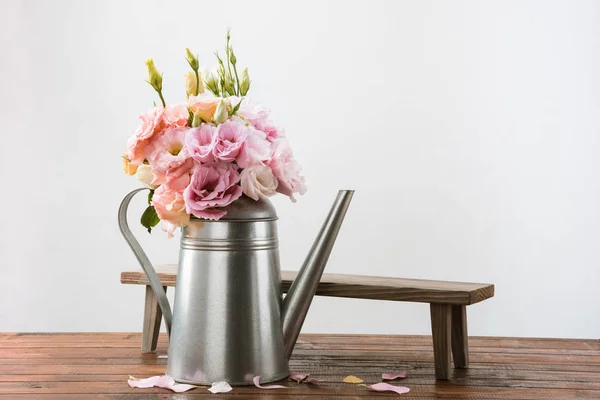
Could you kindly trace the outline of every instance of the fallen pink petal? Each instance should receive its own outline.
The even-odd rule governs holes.
[[[286,386],[280,385],[272,385],[264,386],[260,384],[260,376],[256,376],[253,378],[253,382],[256,387],[262,389],[270,389],[287,388]]]
[[[407,377],[407,372],[405,371],[402,372],[390,374],[382,374],[382,379],[385,380],[389,380],[402,379]]]
[[[162,376],[154,376],[149,378],[141,379],[134,379],[131,377],[127,381],[130,387],[135,388],[145,388],[158,387],[168,389],[178,393],[184,392],[197,387],[197,386],[186,384],[179,384],[175,382],[173,378],[167,375]]]
[[[288,379],[296,381],[299,383],[307,378],[310,374],[299,373],[295,372],[291,372]]]
[[[289,378],[289,379],[297,382],[298,383],[317,383],[322,382],[322,380],[315,378],[311,378],[309,374],[295,372],[291,372]]]
[[[215,394],[220,393],[226,393],[232,391],[232,388],[227,381],[220,381],[218,382],[213,382],[211,387],[208,389],[211,393]]]
[[[408,387],[392,385],[384,382],[380,382],[380,383],[369,385],[368,388],[375,391],[391,391],[395,392],[399,394],[404,394],[410,392],[410,390]]]

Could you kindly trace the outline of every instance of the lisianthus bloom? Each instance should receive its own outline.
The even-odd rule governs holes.
[[[271,142],[273,142],[277,139],[281,138],[285,136],[284,130],[276,126],[269,120],[266,121],[263,121],[260,128],[263,132],[265,132],[267,140]]]
[[[190,111],[199,117],[206,122],[210,122],[214,115],[218,104],[220,100],[220,98],[215,97],[207,93],[203,93],[196,96],[190,96],[187,102],[187,106]]]
[[[187,212],[194,215],[199,218],[204,218],[217,220],[226,215],[226,211],[216,209],[216,207],[224,207],[236,200],[242,195],[242,189],[239,185],[240,177],[234,164],[226,163],[210,163],[208,164],[197,164],[195,168],[189,185],[184,192],[184,196]]]
[[[167,104],[164,111],[163,117],[166,124],[170,126],[177,126],[182,127],[187,125],[189,114],[188,107],[184,104]]]
[[[185,138],[185,142],[189,155],[195,160],[202,163],[206,163],[214,161],[213,150],[217,141],[216,128],[213,124],[203,123],[199,127],[190,129],[187,133]]]
[[[170,189],[183,193],[184,189],[189,185],[191,179],[191,175],[193,171],[194,164],[194,160],[192,158],[188,158],[184,163],[177,167],[167,170],[165,177],[165,182],[162,186],[169,186]]]
[[[272,169],[273,173],[277,178],[279,183],[276,191],[288,196],[295,203],[294,193],[298,193],[302,195],[306,192],[306,187],[304,178],[301,174],[301,168],[295,159],[288,142],[285,138],[279,138],[273,143],[274,149],[272,157],[266,164]]]
[[[129,159],[131,164],[135,165],[139,165],[143,163],[145,154],[145,148],[152,137],[157,133],[162,131],[165,127],[165,123],[163,118],[164,110],[162,107],[154,107],[145,114],[139,116],[141,123],[133,136],[128,141],[125,155],[127,159]]]
[[[135,176],[141,183],[145,186],[150,189],[155,189],[157,185],[151,185],[154,180],[154,176],[151,171],[151,167],[147,164],[141,164],[137,169]]]
[[[161,134],[152,140],[145,150],[145,156],[151,168],[154,178],[151,185],[160,185],[166,182],[166,175],[169,170],[176,168],[184,164],[189,157],[185,144],[185,137],[189,128],[185,127],[170,127]]]
[[[271,142],[280,137],[284,137],[284,133],[282,129],[277,127],[269,118],[270,111],[259,104],[250,101],[246,98],[244,98],[238,111],[237,114],[255,128],[265,133],[267,140]],[[232,104],[237,104],[238,99],[232,100]]]
[[[271,147],[271,143],[267,140],[265,132],[258,130],[250,126],[247,129],[247,135],[245,140],[243,143],[237,158],[237,163],[240,167],[245,168],[249,167],[251,165],[255,165],[260,164],[264,161],[270,159],[272,150]]]
[[[242,118],[250,123],[259,130],[263,122],[268,120],[270,112],[268,109],[257,103],[251,101],[247,98],[240,99],[239,97],[229,97],[232,104],[237,105],[241,99],[242,102],[239,109],[237,113]]]
[[[241,119],[237,118],[232,118],[219,125],[216,130],[217,139],[213,149],[213,154],[216,159],[225,162],[233,162],[237,157],[247,136],[247,128]]]
[[[262,197],[268,197],[274,194],[278,185],[278,181],[269,167],[260,163],[259,165],[252,165],[242,170],[240,175],[241,181],[241,186],[244,194],[252,199],[257,200]]]
[[[186,210],[184,198],[182,192],[173,189],[168,185],[162,185],[154,191],[151,203],[154,207],[159,218],[165,223],[164,230],[166,230],[169,238],[173,237],[174,230],[178,227],[185,227],[189,222],[190,216]]]

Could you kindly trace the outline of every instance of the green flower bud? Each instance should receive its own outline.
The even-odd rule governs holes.
[[[205,86],[208,89],[214,94],[219,97],[219,83],[217,75],[218,75],[218,72],[212,72],[207,70],[203,74]]]
[[[213,122],[216,124],[220,124],[226,121],[228,117],[227,104],[224,100],[222,98],[217,106],[215,113],[213,117]]]
[[[158,93],[162,90],[162,75],[158,71],[154,63],[153,59],[148,59],[146,62],[146,67],[147,65],[149,75],[148,82]]]
[[[236,65],[237,59],[234,54],[233,51],[233,50],[230,46],[229,50],[230,56],[230,61],[232,65]]]
[[[190,66],[194,71],[198,71],[199,67],[199,63],[197,57],[193,55],[189,48],[186,48],[186,59],[188,62]]]
[[[246,66],[241,73],[240,80],[240,94],[241,96],[245,96],[249,90],[250,86],[250,80],[248,72],[248,68]]]
[[[191,127],[198,127],[203,122],[202,118],[197,115],[198,114],[193,114],[193,118],[192,120]]]
[[[235,96],[236,94],[234,82],[227,76],[226,77],[224,83],[224,88],[225,92],[231,96]]]

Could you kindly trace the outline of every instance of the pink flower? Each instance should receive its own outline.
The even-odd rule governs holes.
[[[213,124],[203,123],[199,127],[190,129],[186,135],[185,140],[186,146],[191,157],[195,160],[202,163],[206,163],[214,161],[214,157],[212,153],[217,140],[216,128]]]
[[[184,163],[177,167],[167,170],[165,177],[165,182],[162,186],[168,186],[170,190],[177,191],[183,193],[184,189],[189,185],[191,178],[191,173],[193,172],[194,162],[193,158],[188,158]]]
[[[271,142],[272,142],[279,138],[285,137],[285,133],[284,133],[283,129],[277,127],[269,120],[270,121],[265,121],[261,126],[261,130],[265,132],[267,140]]]
[[[218,126],[216,130],[217,139],[213,149],[213,154],[216,160],[227,162],[233,162],[237,157],[240,152],[243,143],[246,139],[248,130],[243,121],[238,118],[234,119],[228,120]]]
[[[177,126],[181,127],[186,125],[189,117],[189,112],[187,106],[184,104],[174,104],[176,105],[167,104],[165,109],[163,118],[164,118],[166,124],[172,126]]]
[[[257,129],[261,131],[265,132],[267,140],[271,141],[284,136],[283,130],[275,126],[269,118],[270,111],[259,104],[251,102],[245,97],[237,113],[238,115]],[[238,104],[239,100],[235,101],[232,101],[232,104]]]
[[[186,132],[190,129],[186,127],[170,127],[161,135],[154,138],[145,149],[145,156],[150,166],[155,177],[151,184],[156,185],[160,185],[166,182],[166,175],[169,170],[176,168],[184,164],[189,157],[187,150],[184,144]]]
[[[211,121],[215,112],[220,99],[211,95],[207,93],[203,93],[196,96],[190,96],[188,99],[187,106],[191,112],[199,116],[203,121],[207,122]]]
[[[273,174],[272,169],[262,164],[260,165],[252,165],[247,168],[243,169],[240,176],[241,180],[241,186],[244,194],[249,197],[257,201],[262,197],[267,197],[275,194],[278,183],[277,179]]]
[[[306,187],[303,176],[301,174],[301,168],[295,159],[289,144],[285,138],[279,138],[273,143],[274,149],[272,157],[266,164],[272,169],[273,173],[277,178],[279,183],[276,191],[288,196],[295,203],[294,193],[298,193],[302,195],[306,192]]]
[[[145,148],[152,137],[163,130],[165,126],[163,118],[164,110],[162,107],[155,107],[144,114],[140,115],[141,124],[138,128],[133,136],[128,141],[125,155],[133,165],[140,165],[144,162]]]
[[[182,191],[174,190],[168,185],[162,185],[155,190],[151,203],[154,207],[158,216],[166,225],[166,230],[169,237],[172,237],[174,230],[178,227],[186,226],[189,222],[190,216],[186,210],[184,198]]]
[[[197,164],[192,176],[190,184],[184,191],[184,196],[187,212],[194,215],[199,218],[203,218],[217,220],[226,215],[226,211],[216,210],[215,207],[224,207],[236,200],[242,195],[242,188],[238,185],[240,177],[234,164],[223,163]]]
[[[257,103],[252,102],[246,98],[244,98],[240,107],[237,114],[245,120],[249,122],[258,129],[261,129],[263,123],[268,120],[269,114],[269,110]],[[239,100],[235,101],[232,101],[232,104],[238,105]]]
[[[255,165],[260,164],[264,161],[269,159],[271,155],[271,145],[266,138],[266,134],[262,131],[257,130],[252,127],[248,127],[246,140],[244,141],[237,159],[237,163],[240,167],[245,168],[249,167],[251,165]]]

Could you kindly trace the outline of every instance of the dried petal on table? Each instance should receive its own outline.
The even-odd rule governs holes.
[[[184,392],[191,389],[199,387],[194,385],[184,384],[179,384],[175,382],[173,378],[167,375],[162,376],[154,376],[149,378],[141,379],[136,379],[130,376],[127,382],[131,388],[144,388],[159,387],[171,390],[177,393]]]
[[[306,379],[309,375],[309,374],[295,372],[291,372],[289,376],[289,379],[295,381],[299,383]]]
[[[294,380],[298,383],[317,383],[322,382],[322,380],[315,378],[311,378],[309,374],[295,372],[291,372],[289,378],[290,380]]]
[[[391,391],[395,392],[399,394],[404,394],[410,392],[410,390],[408,387],[392,385],[384,382],[380,382],[380,383],[369,385],[368,388],[375,391]]]
[[[348,375],[350,376],[346,376],[343,380],[344,383],[350,383],[354,384],[359,383],[363,383],[364,381],[364,380],[360,378],[353,375]]]
[[[288,387],[281,385],[274,385],[262,386],[260,383],[260,376],[256,376],[253,378],[253,382],[256,387],[262,389],[272,389],[285,388],[287,389]]]
[[[211,387],[207,390],[214,394],[219,393],[226,393],[232,391],[232,388],[227,381],[220,381],[218,382],[213,382]]]
[[[382,373],[382,378],[383,380],[387,380],[402,379],[407,377],[407,372],[405,371],[402,372],[389,374],[384,373],[383,375]]]

